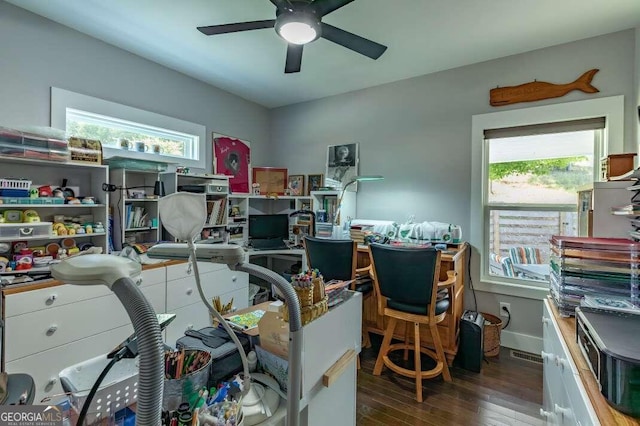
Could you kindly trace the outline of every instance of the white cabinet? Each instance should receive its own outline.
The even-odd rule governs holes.
[[[633,184],[629,181],[610,181],[606,182],[594,182],[593,187],[585,190],[579,191],[579,207],[578,211],[579,235],[582,236],[616,238],[628,238],[631,227],[629,221],[629,216],[612,214],[612,208],[616,207],[619,208],[630,204],[632,195],[634,195],[626,189]]]
[[[187,192],[202,193],[206,195],[207,201],[207,218],[201,234],[201,239],[214,243],[221,243],[227,241],[227,197],[229,189],[229,176],[221,175],[199,174],[187,174],[172,172],[160,173],[160,178],[164,185],[166,195],[178,192]],[[163,239],[167,240],[172,239],[165,229]]]
[[[563,338],[557,321],[552,312],[550,302],[547,298],[544,302],[543,323],[543,407],[541,411],[542,416],[546,418],[547,424],[554,425],[600,425],[599,421],[587,394],[575,363]]]
[[[52,231],[48,229],[45,235],[16,238],[14,237],[0,238],[0,243],[8,243],[19,240],[27,241],[29,247],[45,247],[51,243],[59,243],[64,238],[70,237],[74,239],[77,247],[89,243],[102,248],[105,254],[108,250],[108,193],[102,191],[102,185],[109,182],[108,166],[73,163],[64,163],[4,157],[0,159],[0,178],[17,178],[30,180],[32,187],[47,187],[52,191],[62,186],[64,181],[67,188],[73,191],[75,197],[79,199],[83,197],[94,197],[94,204],[53,204],[61,199],[47,198],[39,198],[35,200],[27,198],[1,197],[3,202],[0,206],[0,212],[7,210],[35,210],[42,222],[54,222],[54,218],[63,219],[65,224],[77,223],[82,225],[93,224],[90,230],[95,231],[97,222],[100,222],[106,232],[97,232],[77,234],[71,236],[53,235]],[[83,226],[83,231],[87,228]]]
[[[111,197],[111,209],[113,213],[114,230],[113,234],[115,250],[121,250],[126,243],[147,242],[155,242],[161,240],[158,212],[158,200],[160,193],[156,194],[156,181],[160,181],[158,172],[138,171],[123,169],[110,169],[110,183],[118,187]]]
[[[22,372],[32,374],[36,383],[36,403],[48,395],[52,395],[62,392],[56,377],[62,369],[111,350],[133,332],[128,316],[120,301],[106,286],[84,286],[58,285],[50,287],[23,291],[7,288],[3,292],[4,311],[3,364],[7,372],[14,373]],[[165,342],[173,346],[186,329],[198,329],[211,325],[210,313],[200,299],[196,285],[193,270],[187,262],[168,266],[155,266],[142,272],[142,280],[138,286],[157,313],[174,313],[178,316],[165,332]],[[248,307],[248,274],[231,270],[225,265],[209,263],[199,263],[203,289],[208,300],[219,295],[224,302],[233,299],[235,308],[242,309]]]

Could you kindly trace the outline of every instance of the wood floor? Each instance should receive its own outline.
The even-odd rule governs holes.
[[[539,412],[542,402],[542,365],[535,363],[512,358],[508,349],[502,348],[499,357],[488,358],[479,374],[456,367],[451,368],[453,382],[445,383],[441,377],[423,381],[423,403],[415,402],[415,382],[411,379],[400,376],[385,368],[381,376],[373,376],[372,372],[381,340],[378,336],[371,334],[373,348],[363,349],[361,356],[361,368],[358,372],[357,413],[357,425],[435,425],[439,426],[458,425],[487,425],[506,426],[543,425]],[[393,362],[402,362],[401,350],[396,357]],[[409,351],[409,361],[413,360],[413,353]]]

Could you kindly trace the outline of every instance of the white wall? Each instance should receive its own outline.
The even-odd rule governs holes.
[[[388,84],[364,90],[273,110],[271,136],[275,146],[271,158],[274,165],[287,166],[291,172],[314,173],[323,171],[327,145],[358,142],[360,146],[360,174],[384,174],[385,181],[361,184],[357,199],[357,214],[358,218],[404,220],[411,214],[415,214],[417,220],[432,220],[461,224],[464,231],[469,229],[470,170],[471,164],[471,118],[474,114],[614,95],[625,95],[625,151],[637,152],[632,130],[637,123],[634,79],[635,31],[629,30]],[[489,90],[497,86],[515,85],[535,80],[562,83],[569,83],[591,68],[601,69],[592,82],[601,92],[591,95],[575,91],[562,98],[498,108],[489,106]],[[478,292],[478,310],[497,314],[499,299],[511,303],[513,318],[508,330],[530,336],[541,336],[540,318],[542,306],[540,301]],[[467,291],[466,306],[473,306],[471,296]]]
[[[207,127],[207,157],[208,171],[212,170],[211,149],[211,132],[215,131],[250,141],[254,159],[260,163],[267,156],[269,141],[269,118],[268,109],[83,34],[4,2],[0,0],[0,125],[50,126],[50,87],[53,86],[201,124]]]

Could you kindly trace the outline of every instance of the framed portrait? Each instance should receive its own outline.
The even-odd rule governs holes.
[[[300,196],[305,195],[305,175],[288,175],[288,183],[287,188],[289,191],[290,195],[295,196]]]
[[[316,191],[320,189],[320,187],[324,186],[324,175],[322,174],[315,174],[311,175],[310,173],[307,178],[307,191],[306,195],[310,195],[311,190],[312,191]]]
[[[230,176],[229,183],[231,193],[249,193],[251,185],[250,178],[250,142],[213,132],[213,169],[215,174],[221,174]]]
[[[288,186],[288,177],[287,175],[288,169],[284,168],[264,167],[254,167],[252,170],[252,177],[253,183],[258,183],[260,186],[260,195],[268,195],[270,194],[285,195],[285,191]]]
[[[325,181],[325,185],[338,190],[342,189],[347,183],[357,176],[358,164],[358,143],[335,145],[328,146]],[[349,186],[348,190],[356,190],[356,185]]]

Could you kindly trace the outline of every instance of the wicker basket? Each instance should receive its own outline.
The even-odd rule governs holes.
[[[502,326],[502,321],[500,318],[488,313],[482,313],[485,320],[484,329],[484,338],[483,342],[484,346],[484,356],[491,357],[498,356],[500,351],[500,334]]]
[[[301,309],[301,315],[302,325],[306,325],[315,319],[321,316],[328,311],[328,298],[326,295],[322,300],[309,306],[303,307]],[[290,321],[289,320],[289,314],[287,305],[285,304],[283,307],[283,317],[286,322]]]

